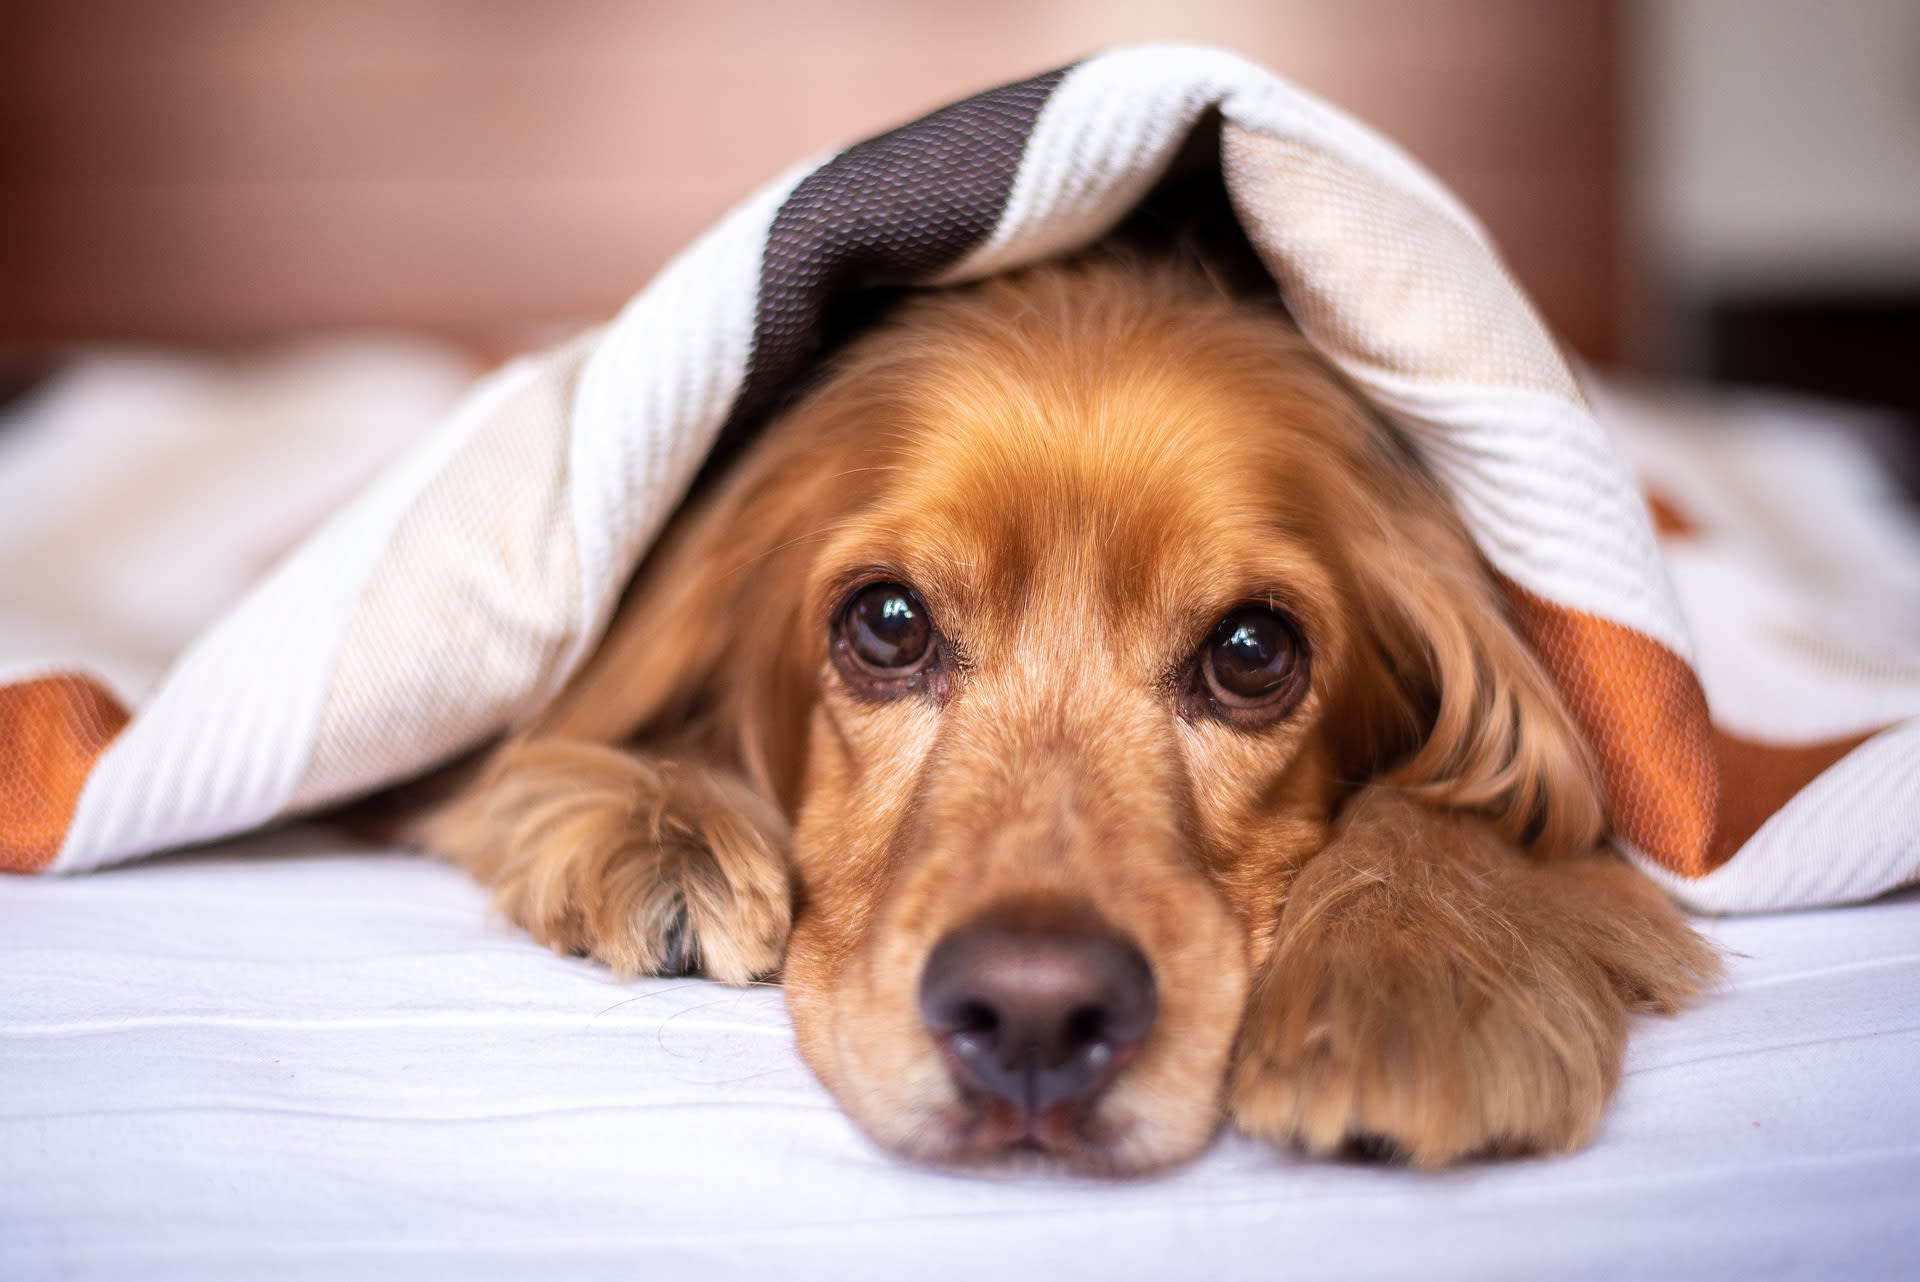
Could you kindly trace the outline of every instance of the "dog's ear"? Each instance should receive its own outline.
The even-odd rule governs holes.
[[[865,425],[787,422],[716,488],[681,512],[640,570],[599,649],[550,707],[511,739],[399,802],[398,837],[453,860],[493,889],[499,907],[540,941],[562,951],[590,954],[626,974],[678,973],[693,966],[724,982],[744,983],[778,969],[791,921],[787,826],[799,777],[813,684],[826,644],[802,618],[809,559],[821,533],[832,526],[845,443]]]
[[[1388,488],[1355,557],[1364,624],[1358,677],[1345,720],[1362,734],[1349,737],[1347,767],[1359,777],[1381,777],[1434,804],[1482,814],[1514,845],[1542,854],[1587,851],[1604,830],[1604,807],[1592,750],[1536,655],[1520,636],[1490,570],[1435,487],[1423,476],[1404,475]]]
[[[825,656],[825,640],[802,618],[809,560],[845,502],[848,459],[866,429],[844,405],[802,405],[774,436],[743,458],[709,493],[682,509],[643,564],[597,652],[522,736],[617,744],[635,741],[700,758],[741,775],[764,796],[787,807],[797,792],[815,676]]]

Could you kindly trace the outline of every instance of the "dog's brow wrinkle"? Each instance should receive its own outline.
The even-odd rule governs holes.
[[[824,540],[833,532],[829,529],[821,528],[795,537],[762,550],[735,564],[730,572],[736,574],[778,553],[812,540]]]

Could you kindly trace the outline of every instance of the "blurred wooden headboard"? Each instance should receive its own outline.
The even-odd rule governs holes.
[[[1515,269],[1573,345],[1593,356],[1614,353],[1619,252],[1618,15],[1614,0],[1199,0],[1176,6],[1121,0],[973,0],[965,5],[856,0],[635,3],[606,0],[10,0],[0,11],[0,339],[116,337],[226,342],[323,327],[403,327],[487,342],[540,325],[601,317],[730,203],[792,163],[975,90],[1120,42],[1171,38],[1227,45],[1279,70],[1389,132],[1454,186],[1500,238]]]

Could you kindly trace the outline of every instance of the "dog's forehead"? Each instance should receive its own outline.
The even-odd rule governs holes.
[[[1163,625],[1224,607],[1252,592],[1312,593],[1326,578],[1314,545],[1323,539],[1324,516],[1313,481],[1312,434],[1295,432],[1292,418],[1312,408],[1275,406],[1252,391],[1198,371],[1141,364],[1034,378],[1023,370],[969,371],[920,411],[872,527],[885,531],[900,567],[922,588],[978,622],[993,618],[1015,625],[1040,605]]]
[[[1116,269],[1096,263],[989,282],[976,291],[924,300],[855,350],[823,400],[868,443],[858,470],[864,490],[820,578],[827,587],[887,566],[907,577],[944,616],[1025,626],[1036,605],[1146,624],[1149,632],[1267,593],[1324,597],[1338,561],[1339,520],[1378,446],[1376,426],[1284,316],[1229,299],[1187,274]]]

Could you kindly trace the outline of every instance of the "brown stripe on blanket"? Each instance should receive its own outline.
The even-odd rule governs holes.
[[[0,687],[0,724],[8,732],[0,738],[0,872],[37,872],[51,864],[63,844],[81,792],[99,756],[130,720],[128,710],[107,690],[87,676],[61,674]]]
[[[730,456],[755,423],[755,413],[823,349],[830,305],[837,295],[861,289],[922,282],[958,260],[989,236],[1004,211],[1028,139],[1041,110],[1068,69],[1064,68],[982,93],[847,149],[802,180],[775,215],[764,250],[749,373],[732,417],[714,450],[719,458]]]

